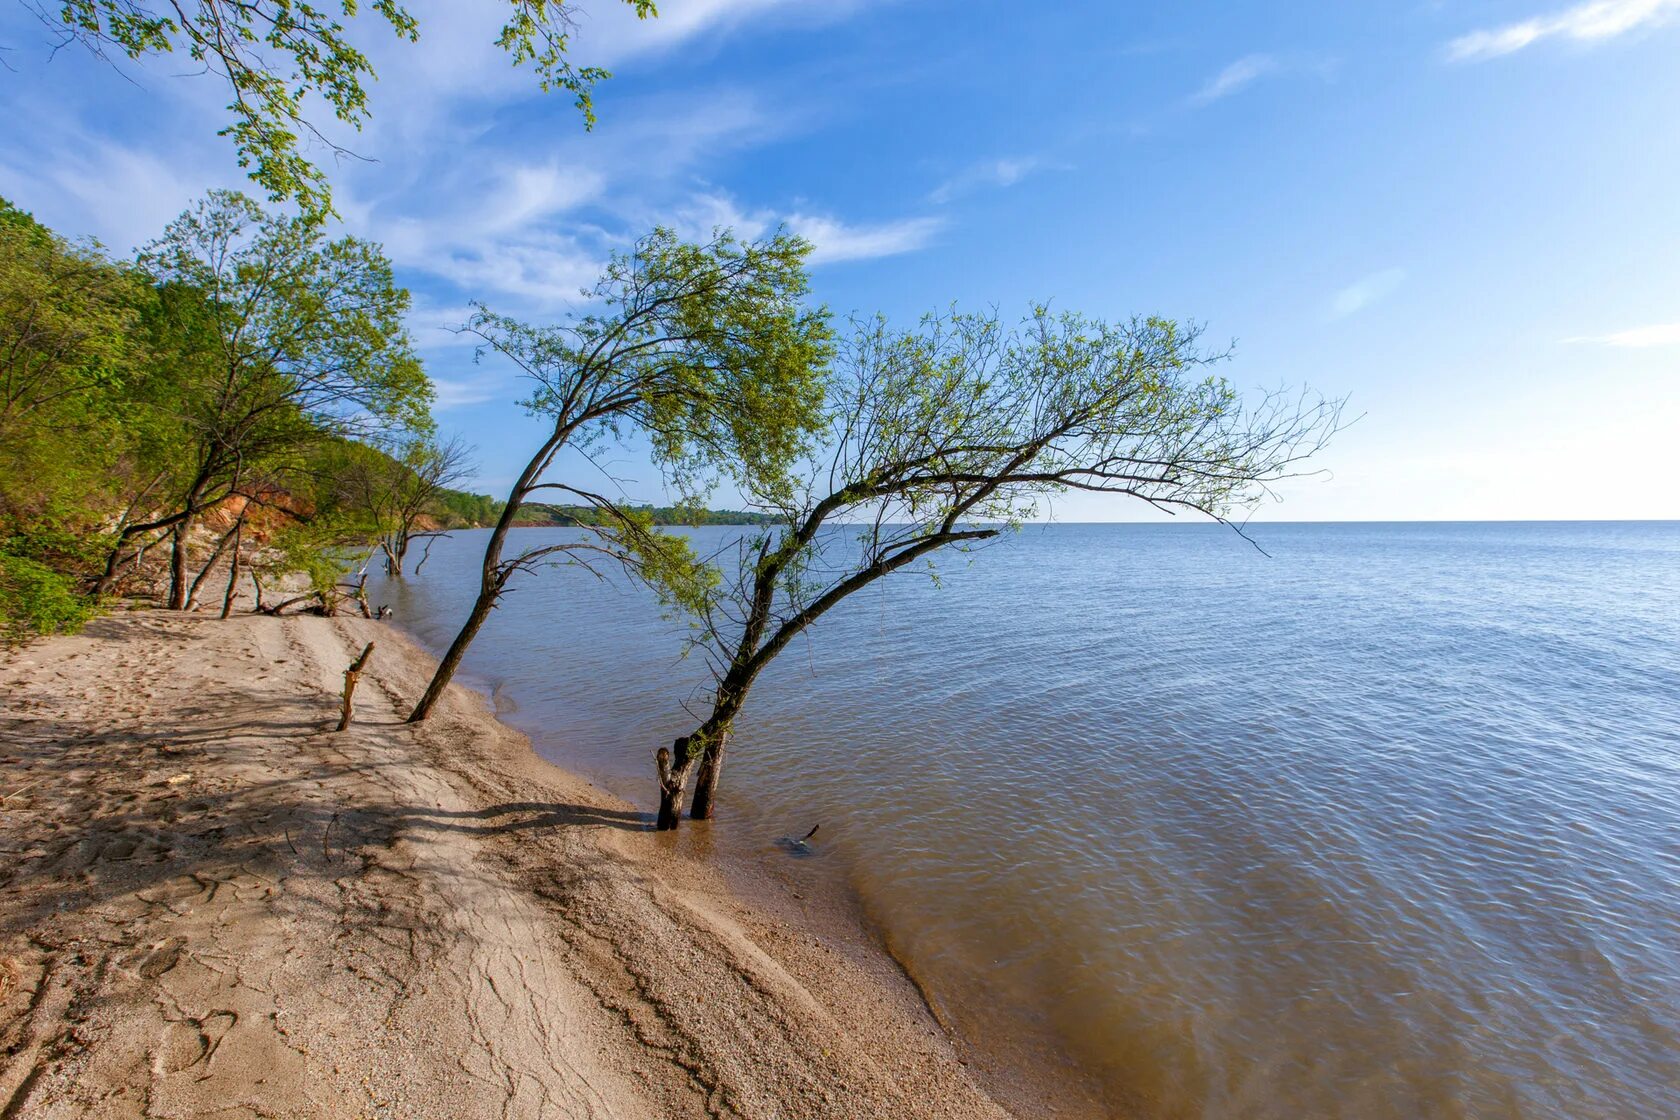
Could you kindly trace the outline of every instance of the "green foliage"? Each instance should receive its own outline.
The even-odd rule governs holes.
[[[376,76],[368,57],[341,20],[357,16],[357,0],[195,0],[189,3],[152,4],[142,0],[61,0],[58,14],[67,39],[79,40],[101,57],[112,50],[132,59],[179,51],[229,84],[231,122],[220,134],[233,138],[241,164],[275,201],[296,200],[307,214],[325,214],[332,208],[326,173],[303,154],[299,138],[318,140],[339,151],[310,120],[304,101],[312,93],[324,101],[336,119],[359,130],[370,114],[366,87]],[[600,67],[575,67],[567,57],[573,12],[566,0],[504,0],[510,11],[494,42],[510,54],[514,66],[531,65],[542,91],[563,90],[572,93],[588,127],[595,123],[591,97],[593,85],[611,75]],[[373,0],[372,9],[400,40],[417,41],[421,31],[418,21],[395,0]],[[625,0],[641,19],[657,15],[653,0]]]
[[[39,225],[28,215],[0,198],[0,447],[0,465],[16,471],[25,427],[37,431],[67,425],[98,427],[103,407],[129,367],[142,354],[133,329],[150,293],[136,271],[108,262],[96,243],[73,244]]]
[[[73,618],[61,596],[110,589],[141,548],[167,545],[220,503],[249,503],[259,521],[287,536],[278,554],[324,580],[340,550],[368,547],[376,530],[353,516],[327,481],[353,457],[349,436],[379,436],[398,426],[425,437],[431,390],[402,326],[408,299],[377,247],[352,239],[328,240],[318,219],[269,215],[243,196],[218,192],[182,216],[141,256],[141,268],[109,261],[93,243],[71,244],[11,205],[0,202],[0,532],[13,574],[11,629]]]
[[[823,371],[834,350],[826,309],[806,307],[808,242],[782,232],[762,241],[744,242],[723,231],[704,243],[685,242],[668,229],[657,229],[628,253],[615,255],[589,296],[604,309],[561,325],[534,326],[479,308],[467,327],[491,349],[510,359],[537,384],[523,404],[532,412],[553,418],[564,442],[580,447],[638,432],[650,441],[654,458],[687,504],[695,504],[719,475],[773,485],[808,446],[811,434],[821,422],[824,399]]]
[[[503,503],[491,496],[476,494],[446,488],[437,496],[443,528],[471,528],[484,527],[494,523],[500,516]]]
[[[214,191],[168,226],[162,237],[142,252],[141,265],[162,290],[184,295],[171,304],[172,324],[194,354],[207,358],[216,373],[194,388],[198,423],[206,428],[234,415],[233,432],[246,432],[263,417],[287,404],[316,424],[342,431],[360,430],[370,418],[422,431],[428,428],[431,390],[402,323],[411,297],[395,283],[390,264],[376,245],[349,236],[328,242],[321,217],[272,215],[238,192]]]
[[[73,580],[38,561],[0,549],[0,642],[16,642],[35,635],[75,632],[91,617],[95,609],[93,602],[80,593]]]

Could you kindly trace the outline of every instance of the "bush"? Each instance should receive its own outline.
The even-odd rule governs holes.
[[[36,635],[76,632],[95,614],[96,604],[78,592],[73,581],[34,560],[0,550],[0,641],[17,642]]]

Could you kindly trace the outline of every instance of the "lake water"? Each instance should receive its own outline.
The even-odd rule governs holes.
[[[750,698],[724,777],[724,810],[790,832],[820,821],[825,846],[942,1014],[976,1038],[1016,1030],[1053,1036],[1114,1094],[1156,1116],[1221,1118],[1680,1118],[1680,523],[1266,525],[1253,530],[1267,557],[1217,525],[1034,526],[942,569],[942,586],[902,574],[858,595],[782,655]],[[466,665],[551,758],[650,803],[651,751],[694,725],[681,708],[704,680],[645,595],[571,570],[525,578],[480,637]],[[442,649],[470,599],[484,533],[439,541],[421,575],[377,593],[432,650]],[[692,535],[715,546],[740,532],[707,528]],[[521,530],[520,545],[564,531]]]

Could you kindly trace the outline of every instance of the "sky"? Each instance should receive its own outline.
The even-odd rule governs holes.
[[[814,241],[813,296],[839,314],[883,312],[902,324],[949,304],[1019,313],[1036,301],[1107,318],[1153,313],[1197,322],[1235,353],[1219,372],[1243,389],[1303,385],[1348,402],[1354,423],[1254,515],[1269,520],[1680,518],[1680,0],[1418,0],[1393,4],[942,0],[662,0],[660,19],[640,23],[614,0],[583,0],[571,57],[614,71],[597,92],[598,128],[587,133],[566,96],[545,96],[492,45],[499,3],[428,0],[412,5],[423,37],[407,46],[372,24],[355,27],[379,73],[365,130],[336,134],[357,155],[330,168],[345,231],[382,242],[416,301],[410,324],[438,388],[438,425],[478,447],[475,490],[503,491],[541,437],[540,422],[521,413],[519,377],[450,334],[473,301],[538,322],[560,320],[609,254],[660,222],[697,236],[720,224],[754,235],[782,224]],[[74,48],[58,51],[25,0],[0,0],[0,193],[55,228],[129,254],[209,187],[244,185],[221,128],[226,91],[178,57],[115,67]],[[1122,496],[1058,499],[1050,513],[1062,521],[1155,519]],[[633,447],[605,465],[635,499],[660,500],[659,477]],[[593,466],[567,459],[560,468],[586,479]]]

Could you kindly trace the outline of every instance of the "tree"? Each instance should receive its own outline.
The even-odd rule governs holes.
[[[695,500],[719,470],[752,477],[768,492],[776,492],[821,416],[824,369],[832,350],[826,312],[803,307],[809,244],[785,233],[746,243],[724,232],[699,245],[660,228],[611,261],[589,298],[603,309],[558,326],[532,326],[479,309],[465,329],[482,341],[481,349],[509,360],[536,385],[525,407],[551,421],[548,433],[514,483],[486,546],[477,600],[409,720],[423,721],[451,679],[471,642],[516,573],[563,558],[581,562],[604,558],[658,582],[677,602],[705,592],[703,571],[690,562],[684,538],[653,532],[649,517],[599,493],[545,478],[562,448],[589,450],[604,439],[645,435],[656,461],[679,492]],[[504,557],[506,537],[529,496],[551,490],[594,507],[603,517],[576,541],[544,545]]]
[[[174,370],[168,400],[157,402],[181,424],[180,474],[163,500],[133,506],[150,511],[120,525],[97,589],[104,592],[132,559],[129,543],[161,531],[172,537],[171,608],[185,605],[187,535],[197,517],[228,496],[261,497],[250,488],[254,479],[271,480],[307,449],[326,439],[396,427],[427,430],[431,390],[401,320],[410,302],[377,246],[350,237],[328,242],[320,215],[289,217],[266,213],[249,198],[234,192],[214,192],[175,221],[141,257],[159,292],[153,347]]]
[[[121,268],[107,259],[96,243],[74,244],[48,230],[5,200],[0,198],[0,442],[15,439],[17,427],[32,414],[118,381],[135,358],[134,326],[145,297],[145,282],[131,269]]]
[[[930,316],[918,331],[895,333],[881,319],[861,325],[829,390],[827,458],[792,492],[781,477],[747,491],[757,505],[777,514],[776,526],[742,542],[732,576],[717,576],[707,594],[667,596],[694,618],[693,643],[705,652],[714,678],[708,714],[691,733],[657,754],[661,794],[658,828],[676,828],[689,772],[700,768],[691,815],[710,817],[733,725],[759,675],[788,644],[856,591],[944,550],[969,551],[1033,516],[1045,498],[1070,490],[1123,494],[1167,511],[1190,510],[1224,521],[1233,509],[1251,506],[1326,440],[1338,424],[1339,403],[1272,393],[1246,406],[1228,384],[1203,372],[1222,356],[1198,349],[1198,330],[1153,317],[1114,324],[1036,309],[1016,331],[1006,331],[994,315]]]
[[[405,560],[412,542],[425,536],[427,524],[435,529],[452,515],[444,503],[444,494],[472,471],[472,449],[458,438],[440,442],[426,436],[409,436],[386,449],[352,444],[336,472],[341,503],[363,517],[384,558],[388,575],[403,576]]]
[[[359,130],[369,115],[366,83],[376,77],[369,59],[337,17],[355,17],[357,0],[331,0],[320,7],[308,0],[60,0],[56,12],[37,5],[37,14],[65,40],[82,43],[101,59],[114,52],[133,59],[183,50],[194,63],[228,83],[232,121],[220,134],[232,137],[241,163],[276,202],[294,198],[307,214],[331,210],[330,190],[324,172],[299,151],[300,133],[343,153],[309,118],[303,101],[311,91],[326,102],[335,118]],[[495,41],[519,65],[530,64],[543,91],[563,90],[573,94],[587,126],[593,126],[592,88],[611,74],[598,67],[576,67],[567,56],[576,8],[566,0],[505,0],[508,15]],[[418,41],[419,22],[395,0],[374,0],[371,6],[400,40]],[[654,0],[625,0],[640,19],[657,15]]]
[[[96,242],[69,242],[4,200],[0,200],[0,630],[9,635],[58,630],[79,624],[89,613],[80,595],[93,539],[112,504],[154,468],[147,455],[151,434],[146,417],[129,407],[142,385],[147,350],[136,328],[152,292],[136,269],[109,261]]]

